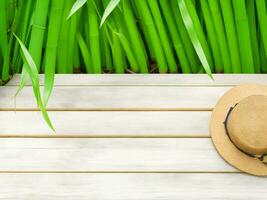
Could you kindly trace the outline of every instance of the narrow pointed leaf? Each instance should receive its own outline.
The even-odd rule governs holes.
[[[22,58],[24,62],[25,70],[28,74],[31,80],[34,94],[37,102],[37,104],[43,115],[44,119],[50,128],[55,132],[55,130],[51,122],[45,107],[42,101],[41,93],[40,92],[39,75],[38,70],[34,61],[29,52],[21,40],[15,35],[16,38],[19,43],[21,48],[21,52]]]
[[[102,27],[102,26],[108,17],[117,6],[120,2],[120,0],[110,0],[110,1],[104,12],[103,16],[101,20],[100,27]]]
[[[87,0],[77,0],[73,5],[69,14],[67,18],[67,20],[72,16],[80,9],[86,4]]]
[[[178,0],[178,2],[182,17],[187,30],[194,47],[203,66],[203,67],[208,75],[212,78],[211,66],[210,65],[208,59],[206,55],[203,47],[201,43],[200,38],[197,32],[196,31],[193,21],[189,13],[190,13],[186,4],[185,0]]]

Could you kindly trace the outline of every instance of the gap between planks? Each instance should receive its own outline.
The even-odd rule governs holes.
[[[114,84],[100,84],[82,85],[78,85],[72,84],[74,85],[69,84],[67,85],[56,85],[54,86],[59,88],[72,87],[79,87],[81,88],[86,87],[90,88],[91,87],[138,87],[148,87],[148,88],[152,87],[163,88],[169,87],[180,88],[178,87],[185,88],[189,87],[187,88],[196,87],[194,88],[203,87],[211,88],[216,87],[232,87],[236,86],[235,84],[215,85],[197,84],[199,85],[189,84],[185,85],[181,84],[177,85],[173,84],[174,85],[168,84],[169,85],[151,84],[148,85],[144,84],[135,85],[127,84],[122,85]],[[1,87],[18,87],[15,85],[5,85]],[[23,87],[26,88],[32,88],[32,86],[31,85],[27,85]],[[43,85],[39,85],[42,87],[43,87]]]
[[[245,174],[244,172],[238,171],[174,171],[176,170],[170,171],[79,171],[81,170],[74,171],[54,170],[56,171],[50,170],[52,171],[42,171],[38,170],[34,171],[24,171],[26,170],[18,171],[19,170],[13,171],[1,171],[0,169],[0,174]]]
[[[212,138],[206,134],[197,134],[195,133],[190,135],[184,134],[186,135],[180,134],[175,136],[175,134],[165,135],[154,135],[156,136],[150,135],[139,135],[135,134],[131,135],[121,135],[123,134],[117,135],[96,135],[88,133],[87,135],[83,134],[79,135],[80,134],[61,134],[53,133],[55,134],[49,133],[46,134],[0,134],[0,138],[48,138],[59,138],[65,139],[63,138],[69,139],[73,138],[78,139],[76,138],[87,139],[95,139],[93,138],[106,139],[104,138],[110,139],[115,138],[113,139],[120,138],[124,139],[122,138],[128,139],[126,138],[133,139],[151,138],[160,139],[168,139],[168,138],[172,139],[178,138],[176,139],[182,138],[180,139],[187,138],[200,138],[198,139],[205,138]]]
[[[151,112],[163,112],[167,111],[171,112],[180,111],[188,111],[192,112],[197,111],[195,112],[202,111],[213,111],[213,108],[188,108],[184,107],[184,108],[160,108],[119,108],[109,109],[105,108],[101,109],[100,108],[96,109],[76,109],[68,108],[70,109],[64,108],[66,109],[54,108],[48,108],[45,110],[49,111],[53,111],[58,112],[56,111],[68,112],[72,111],[85,112],[91,112],[89,111],[95,112],[93,111],[102,112],[126,112],[144,112],[142,111]],[[28,112],[40,112],[40,110],[36,108],[26,108],[28,109],[20,108],[0,108],[0,111],[6,111],[21,112],[19,111]]]

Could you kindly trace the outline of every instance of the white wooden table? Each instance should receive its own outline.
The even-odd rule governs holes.
[[[17,88],[18,80],[18,75],[6,86],[0,88],[0,199],[7,200],[21,199],[26,200],[174,200],[183,199],[188,200],[201,199],[206,200],[227,199],[231,200],[258,199],[267,200],[267,179],[250,176],[241,173],[224,162],[219,156],[213,147],[209,133],[209,122],[212,109],[219,98],[234,85],[248,82],[267,83],[267,75],[215,75],[215,81],[210,80],[206,75],[101,75],[97,76],[79,75],[57,75],[56,80],[56,86],[48,107],[49,113],[58,133],[52,133],[44,122],[40,113],[36,111],[36,105],[30,86],[26,86],[17,98],[15,109],[13,96]]]

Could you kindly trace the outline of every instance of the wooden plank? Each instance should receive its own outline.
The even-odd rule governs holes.
[[[209,131],[208,129],[211,112],[205,112],[193,111],[189,112],[181,111],[152,111],[148,112],[124,111],[114,111],[108,112],[104,111],[100,112],[90,111],[79,112],[75,111],[67,112],[57,111],[49,112],[50,117],[57,132],[55,135],[44,121],[40,112],[28,111],[21,111],[17,112],[11,111],[0,111],[0,137],[9,136],[26,136],[61,137],[209,137]]]
[[[267,84],[267,75],[265,74],[227,74],[213,74],[214,80],[210,79],[206,74],[163,74],[149,74],[145,75],[135,74],[126,74],[122,75],[114,74],[90,75],[86,74],[64,75],[57,74],[55,80],[55,85],[62,86],[68,86],[73,85],[77,86],[82,85],[103,85],[113,85],[113,86],[117,85],[121,86],[130,85],[137,86],[135,85],[144,86],[162,85],[169,86],[231,86],[244,83],[258,83]],[[15,75],[12,80],[7,85],[12,86],[18,85],[20,79],[20,75]],[[42,86],[44,82],[44,76],[40,74],[40,82]],[[29,85],[29,83],[26,84]]]
[[[253,199],[262,200],[266,200],[267,196],[266,192],[267,184],[267,179],[240,174],[0,174],[0,199],[5,200],[12,200],[16,199],[25,200],[33,199],[44,200],[71,200],[75,199],[82,200],[123,200],[127,199],[134,200],[175,200],[179,199],[194,200],[224,200],[228,199],[235,200]]]
[[[30,138],[26,139],[10,138],[2,138],[0,141],[0,171],[46,171],[81,172],[233,172],[237,171],[221,159],[215,150],[210,139],[202,138],[158,139],[136,138],[90,139],[58,139]]]
[[[49,110],[189,110],[211,110],[222,95],[231,88],[229,87],[169,87],[127,86],[124,87],[120,86],[93,86],[89,87],[77,86],[71,86],[61,87],[59,86],[54,88],[54,92],[49,102],[48,107]],[[15,110],[14,95],[18,87],[13,86],[11,87],[4,87],[0,88],[0,110]],[[25,87],[16,100],[16,109],[36,109],[36,104],[31,87]]]

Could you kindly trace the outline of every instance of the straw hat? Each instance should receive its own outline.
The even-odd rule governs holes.
[[[211,137],[216,149],[223,159],[233,166],[244,172],[259,176],[267,176],[267,85],[249,84],[245,84],[233,88],[224,95],[219,101],[215,107],[212,114],[210,128]]]

